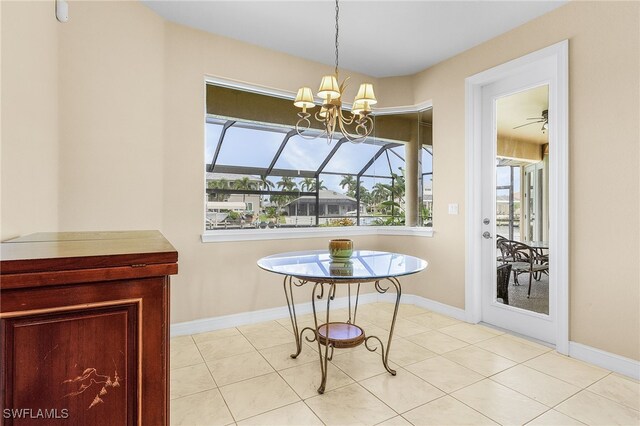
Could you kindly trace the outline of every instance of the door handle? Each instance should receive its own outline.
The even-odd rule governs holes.
[[[490,232],[486,231],[484,233],[483,231],[482,237],[486,239],[491,239],[491,235]]]

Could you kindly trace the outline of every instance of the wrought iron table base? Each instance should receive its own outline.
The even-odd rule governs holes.
[[[334,279],[327,281],[314,281],[307,279],[302,279],[287,275],[283,284],[296,344],[296,353],[290,354],[291,358],[296,358],[302,352],[303,334],[308,330],[312,332],[312,338],[304,337],[307,342],[317,342],[321,371],[321,383],[318,389],[319,394],[324,393],[326,384],[328,361],[332,360],[335,348],[343,348],[354,347],[364,343],[366,349],[372,352],[377,351],[378,345],[371,343],[372,339],[377,341],[381,349],[381,356],[383,365],[388,372],[395,376],[397,372],[390,367],[388,362],[389,353],[401,297],[401,286],[399,280],[395,277],[388,277],[372,281],[366,281],[347,279],[342,280]],[[340,325],[352,330],[356,329],[363,330],[355,324],[357,312],[360,288],[361,284],[367,282],[374,282],[374,286],[377,292],[383,294],[387,292],[392,285],[396,291],[396,300],[388,340],[386,346],[378,336],[364,336],[351,338],[333,338],[330,331]],[[293,287],[301,287],[309,282],[313,283],[312,302],[315,328],[311,327],[305,327],[300,330],[298,326],[295,306],[293,298]],[[348,305],[349,317],[346,323],[330,323],[330,311],[331,301],[334,300],[337,286],[345,283],[348,287]],[[321,325],[318,321],[318,314],[316,308],[316,300],[322,300],[325,295],[325,284],[328,288],[326,292],[327,297],[326,322]],[[351,284],[357,284],[356,296],[352,316],[351,291]],[[385,288],[380,283],[386,281],[391,284]],[[319,333],[322,328],[326,333]]]

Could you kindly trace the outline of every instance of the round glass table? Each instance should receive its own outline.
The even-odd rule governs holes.
[[[332,359],[335,348],[349,348],[364,344],[369,351],[375,352],[378,347],[375,342],[381,347],[382,362],[385,368],[390,374],[395,375],[396,371],[390,368],[388,357],[402,292],[399,277],[419,272],[427,268],[427,262],[419,258],[402,254],[378,251],[356,250],[348,260],[333,260],[327,250],[282,253],[262,258],[257,263],[259,267],[267,271],[283,275],[284,279],[283,285],[295,337],[296,351],[290,357],[295,358],[302,352],[303,334],[308,331],[312,337],[304,337],[309,342],[317,342],[321,371],[321,383],[317,392],[323,393],[326,385],[328,361]],[[393,287],[396,293],[395,304],[386,345],[379,337],[366,334],[364,329],[357,325],[356,320],[361,284],[372,283],[377,292],[383,294]],[[313,286],[311,298],[315,326],[299,329],[293,297],[293,287],[301,287],[308,283]],[[330,314],[331,303],[334,299],[338,285],[346,285],[348,294],[348,318],[344,321],[331,321]],[[326,317],[320,320],[316,304],[326,298]],[[355,286],[355,299],[352,304],[351,286]]]

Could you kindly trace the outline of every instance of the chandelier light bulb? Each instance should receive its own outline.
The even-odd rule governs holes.
[[[333,99],[338,99],[341,95],[339,85],[337,79],[335,75],[328,76],[324,76],[322,79],[317,96],[324,100]]]
[[[377,102],[374,92],[372,83],[362,83],[359,88],[358,93],[355,98],[355,102],[362,101],[366,102],[370,105],[375,105]]]
[[[313,108],[315,105],[313,95],[310,87],[303,87],[298,90],[296,98],[294,102],[294,106],[301,108],[305,113],[307,108]]]

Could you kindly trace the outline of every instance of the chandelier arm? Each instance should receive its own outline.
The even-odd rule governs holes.
[[[310,129],[310,122],[309,118],[310,114],[306,113],[299,113],[300,118],[295,125],[295,129],[297,134],[304,139],[309,140],[317,139],[319,137],[325,134],[326,130],[322,133],[319,133],[314,136],[305,135],[304,132]]]
[[[356,114],[351,113],[351,118],[347,118],[343,112],[343,111],[341,108],[339,111],[339,115],[341,120],[344,124],[349,125],[353,124],[354,121],[356,116],[354,115]]]
[[[370,117],[366,117],[361,124],[360,122],[356,128],[356,134],[349,133],[341,120],[339,124],[340,128],[343,135],[349,142],[354,143],[361,143],[372,133],[373,127],[373,121]],[[366,122],[369,122],[370,126],[366,127]]]

